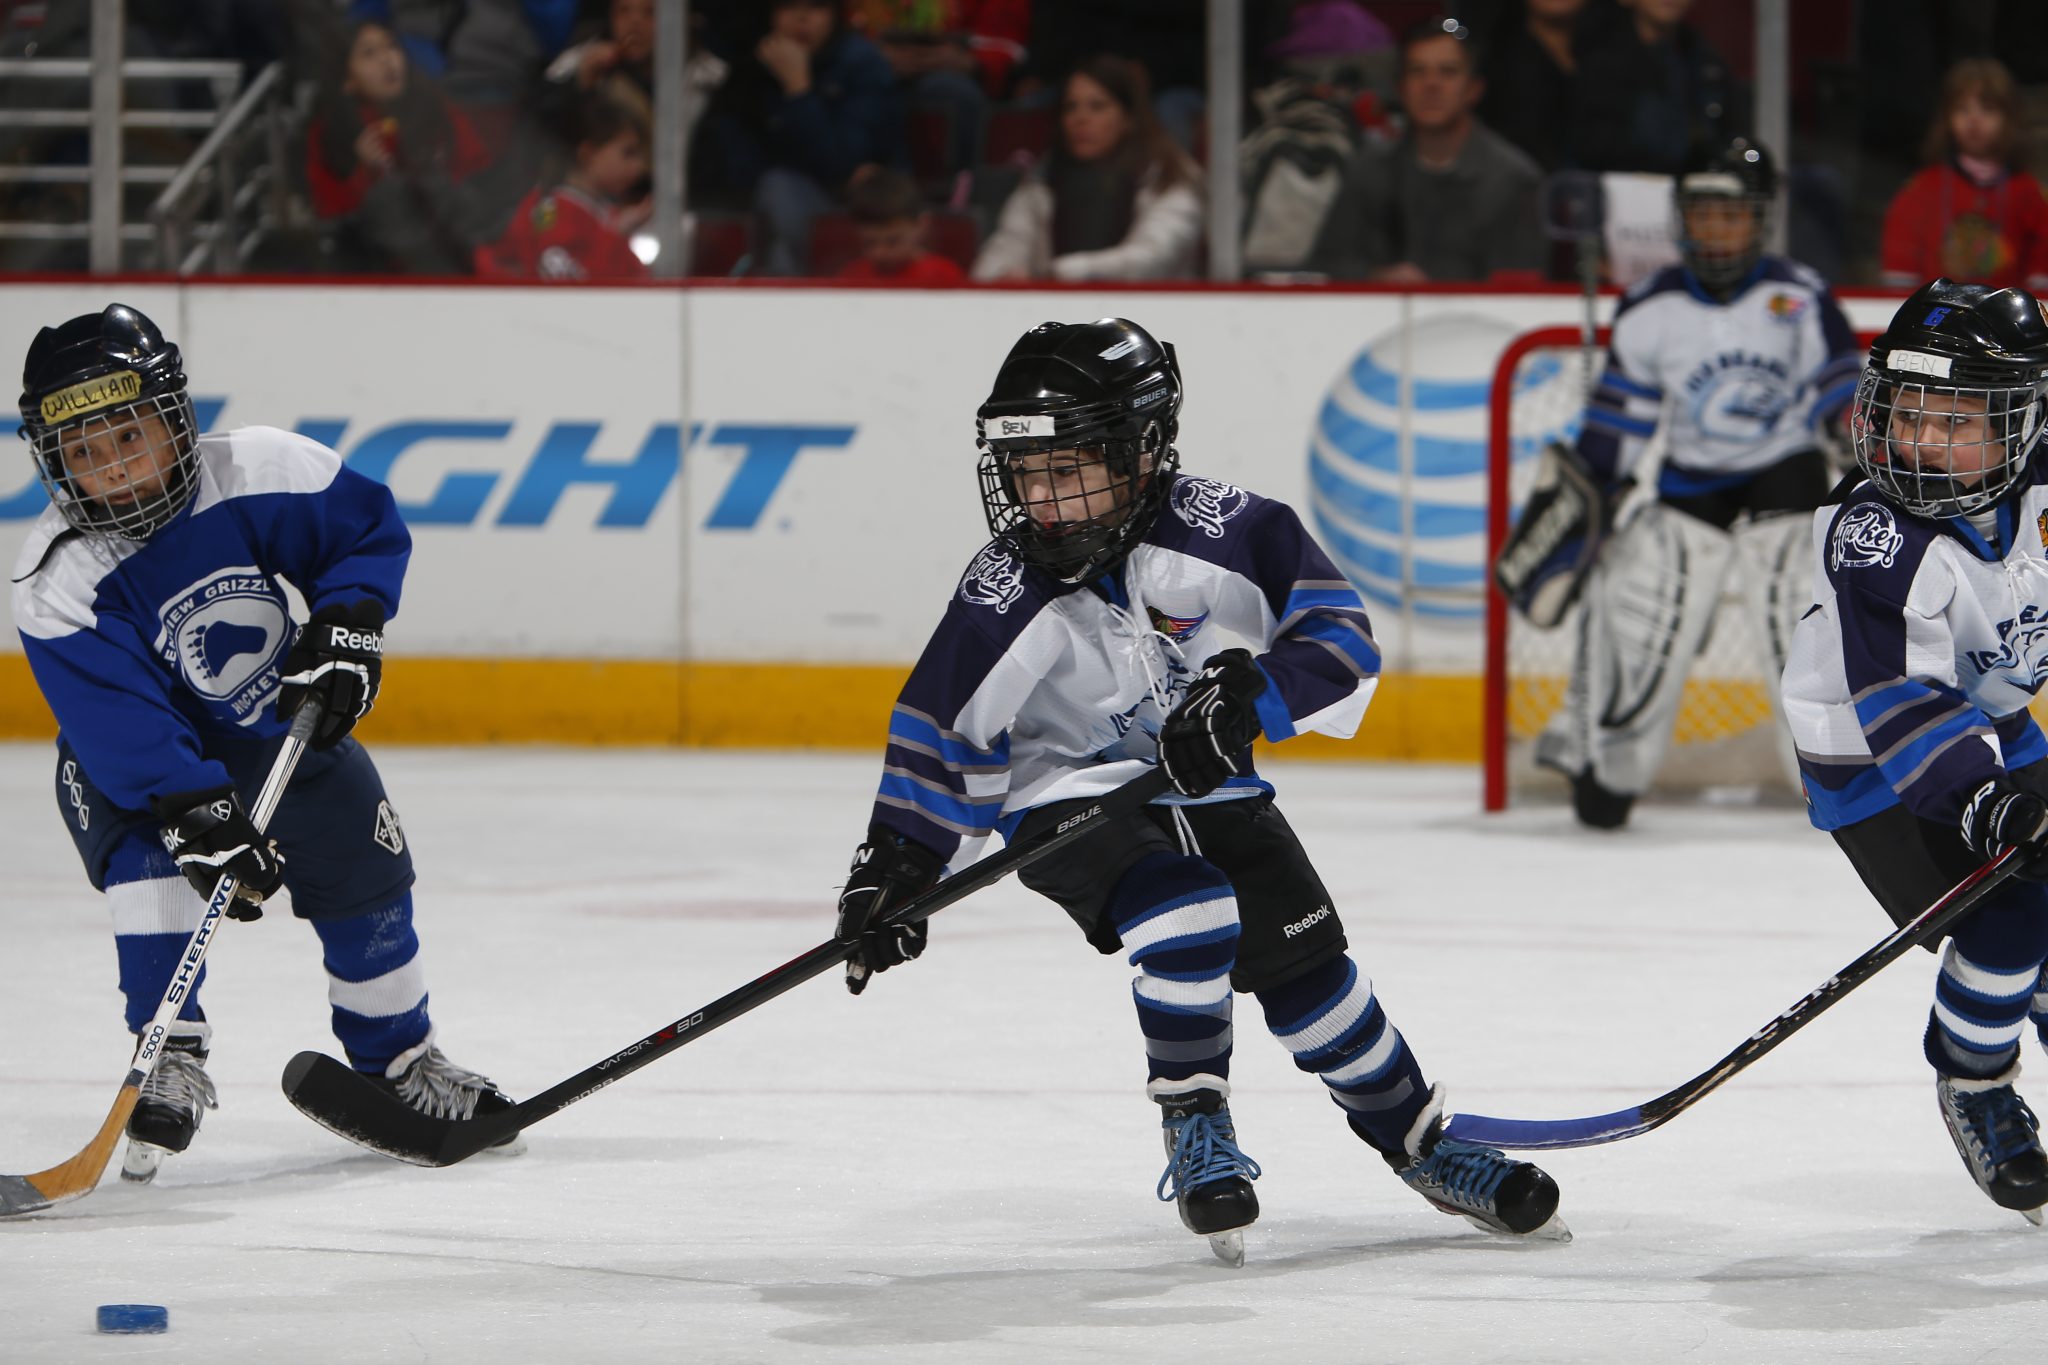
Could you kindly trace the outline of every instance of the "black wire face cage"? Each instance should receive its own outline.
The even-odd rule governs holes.
[[[1731,288],[1746,278],[1761,257],[1769,231],[1773,205],[1772,197],[1745,190],[1736,176],[1701,173],[1685,177],[1673,198],[1672,232],[1686,265],[1707,289],[1718,292]],[[1737,250],[1708,245],[1693,238],[1686,219],[1689,206],[1735,205],[1746,211],[1752,226],[1747,245]]]
[[[1115,564],[1151,526],[1179,457],[1169,434],[1158,419],[1148,422],[1137,439],[1105,441],[1068,433],[1056,445],[1046,438],[1016,442],[983,440],[979,474],[985,516],[991,535],[1024,561],[1067,583],[1083,582]],[[1074,467],[1040,482],[1027,479],[1027,470],[1061,471],[1063,464]],[[1100,462],[1108,477],[1095,474],[1088,466]]]
[[[1933,385],[1897,380],[1871,368],[1862,376],[1850,424],[1855,456],[1861,470],[1907,513],[1932,518],[1963,516],[1992,506],[2019,481],[2040,438],[2047,382],[2030,386]]]
[[[21,433],[32,442],[39,477],[53,504],[71,526],[87,534],[142,542],[177,515],[190,501],[197,484],[196,422],[188,394],[183,391],[153,396],[61,424],[24,426]]]

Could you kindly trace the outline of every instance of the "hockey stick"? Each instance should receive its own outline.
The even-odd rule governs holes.
[[[218,881],[137,1050],[111,1110],[97,1134],[78,1155],[56,1166],[28,1176],[0,1175],[0,1218],[36,1211],[89,1194],[99,1182],[160,1053],[161,1046],[196,980],[223,914],[238,886],[233,876],[223,875]],[[310,701],[299,708],[250,814],[257,830],[266,828],[321,716],[321,707]]]
[[[1679,1087],[1640,1106],[1586,1118],[1553,1120],[1518,1120],[1459,1114],[1447,1123],[1447,1133],[1457,1139],[1499,1147],[1532,1150],[1602,1145],[1640,1135],[1668,1122],[1766,1054],[1910,949],[1936,940],[1943,931],[1979,906],[1990,893],[2018,872],[2016,847],[1972,872],[1920,914],[1804,996],[1707,1071]]]
[[[282,1083],[289,1101],[315,1122],[364,1147],[412,1164],[439,1167],[455,1164],[507,1138],[849,959],[853,944],[836,939],[825,943],[622,1049],[555,1086],[498,1114],[472,1119],[440,1119],[418,1112],[370,1077],[319,1052],[301,1051],[286,1065]],[[1156,768],[1106,794],[1046,832],[979,861],[890,912],[884,919],[897,925],[918,922],[1110,822],[1134,813],[1171,788],[1163,769]]]

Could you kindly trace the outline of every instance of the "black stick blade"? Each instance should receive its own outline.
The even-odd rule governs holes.
[[[283,1071],[282,1088],[288,1100],[307,1117],[338,1135],[368,1149],[411,1164],[434,1167],[450,1166],[519,1131],[519,1123],[506,1121],[514,1110],[494,1119],[454,1120],[433,1118],[418,1111],[368,1077],[323,1054],[306,1050],[294,1056]]]

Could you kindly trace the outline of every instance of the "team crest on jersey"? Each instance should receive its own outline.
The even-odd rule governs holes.
[[[1005,613],[1022,595],[1024,587],[1024,570],[1020,562],[1000,545],[990,544],[981,550],[968,567],[960,583],[959,595],[966,603],[993,607],[999,613]]]
[[[1211,538],[1221,539],[1224,534],[1223,524],[1241,513],[1249,505],[1249,495],[1243,490],[1229,483],[1183,475],[1174,481],[1170,497],[1170,506],[1173,513],[1189,526],[1202,531]]]
[[[278,686],[279,662],[294,635],[283,593],[265,573],[252,565],[222,569],[192,585],[159,607],[160,632],[152,647],[192,692],[209,702],[221,704],[238,724],[251,724]]]
[[[1147,611],[1154,629],[1176,643],[1184,642],[1198,631],[1206,620],[1208,612],[1190,617],[1179,617],[1170,615],[1148,605]]]
[[[1795,322],[1802,316],[1809,305],[1809,300],[1803,296],[1781,292],[1772,295],[1767,304],[1768,315],[1780,322],[1789,324]]]
[[[1890,509],[1879,504],[1867,503],[1853,508],[1842,517],[1835,528],[1830,551],[1830,569],[1836,571],[1851,568],[1892,566],[1905,542]]]
[[[396,813],[389,804],[388,799],[380,799],[377,807],[373,837],[374,841],[395,856],[403,854],[405,845],[403,833]]]

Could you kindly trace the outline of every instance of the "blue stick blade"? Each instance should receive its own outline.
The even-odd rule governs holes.
[[[1656,1123],[1645,1119],[1640,1106],[1597,1116],[1557,1120],[1516,1120],[1469,1114],[1452,1115],[1446,1126],[1447,1135],[1459,1140],[1508,1149],[1536,1150],[1591,1146],[1622,1140],[1650,1130]]]

